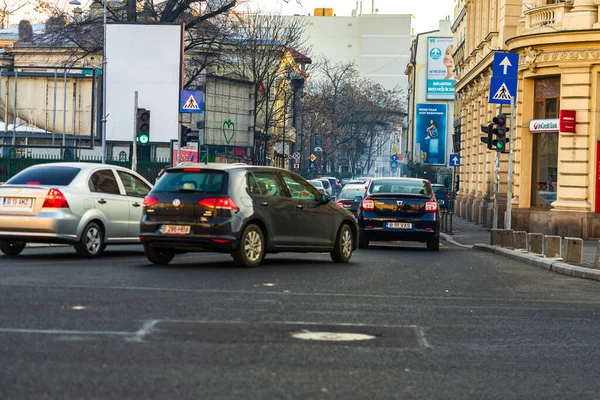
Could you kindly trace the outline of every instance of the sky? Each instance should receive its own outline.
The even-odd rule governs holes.
[[[438,21],[444,19],[448,16],[453,20],[454,6],[454,0],[375,0],[375,8],[378,9],[380,14],[411,14],[415,16],[415,33],[419,33],[438,29]],[[356,0],[300,0],[303,5],[299,6],[296,0],[289,0],[288,4],[283,0],[249,0],[249,2],[265,11],[272,12],[277,12],[281,11],[284,14],[306,14],[313,13],[315,8],[333,8],[335,14],[342,16],[351,15],[352,10],[356,7]],[[371,6],[372,0],[363,0],[363,14],[371,13]]]

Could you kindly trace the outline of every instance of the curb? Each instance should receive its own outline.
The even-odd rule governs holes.
[[[489,252],[501,255],[533,265],[547,270],[556,272],[564,275],[600,281],[600,270],[577,266],[568,264],[556,259],[551,259],[529,253],[522,252],[485,244],[476,244],[471,248],[478,250]]]
[[[454,245],[459,247],[472,249],[473,247],[473,245],[465,245],[460,243],[453,239],[454,238],[450,235],[442,232],[440,232],[440,237],[444,240]]]

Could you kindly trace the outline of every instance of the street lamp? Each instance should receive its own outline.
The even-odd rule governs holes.
[[[107,30],[107,6],[108,0],[103,0],[103,43],[102,66],[102,107],[103,115],[101,120],[102,124],[101,141],[102,139],[102,163],[106,164],[106,126],[107,120],[106,97],[106,74],[107,58],[106,54]],[[82,4],[80,0],[70,0],[69,5],[79,6]],[[116,3],[121,3],[121,0],[112,0]]]

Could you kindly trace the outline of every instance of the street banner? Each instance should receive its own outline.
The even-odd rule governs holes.
[[[427,71],[427,92],[426,96],[427,100],[454,100],[454,89],[455,83],[453,54],[453,38],[449,37],[429,37],[428,42]]]
[[[447,108],[446,104],[433,104],[423,103],[416,105],[415,144],[415,154],[419,154],[421,164],[436,165],[446,165],[447,123]]]

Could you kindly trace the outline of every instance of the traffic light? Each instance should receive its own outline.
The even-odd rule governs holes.
[[[493,138],[494,125],[495,124],[491,123],[490,124],[481,126],[481,131],[487,134],[487,137],[485,136],[480,137],[480,141],[487,144],[488,149],[492,149],[492,142],[493,142],[492,138]]]
[[[497,151],[502,152],[506,152],[506,148],[507,144],[510,140],[507,136],[509,129],[506,125],[506,114],[500,114],[492,119],[497,128],[492,131],[497,137],[497,139],[492,140],[492,147]]]
[[[191,135],[192,129],[182,124],[181,129],[181,134],[180,138],[181,148],[186,147],[187,143],[192,141],[192,139]]]
[[[137,113],[137,121],[136,138],[138,145],[143,146],[149,145],[150,139],[150,111],[142,108],[138,108]]]

